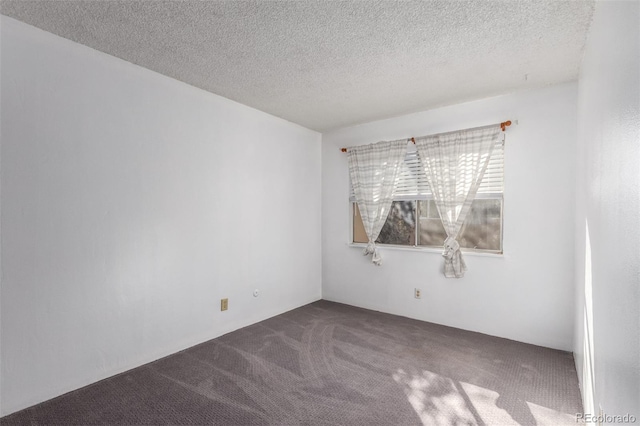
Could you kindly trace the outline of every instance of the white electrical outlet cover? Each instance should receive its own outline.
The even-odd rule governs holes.
[[[259,295],[259,290],[257,289],[256,288],[253,292],[253,296],[256,297],[260,296]]]

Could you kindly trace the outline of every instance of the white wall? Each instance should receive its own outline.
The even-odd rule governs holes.
[[[597,2],[582,65],[579,86],[578,121],[579,125],[578,154],[581,166],[578,172],[576,223],[576,336],[574,349],[586,412],[596,414],[601,406],[606,414],[615,415],[633,414],[640,420],[640,223],[640,60],[640,2]],[[585,326],[585,305],[588,319],[593,325],[591,331]]]
[[[2,177],[1,392],[3,415],[320,298],[321,292],[321,171],[320,134],[133,65],[2,16],[1,75]],[[229,312],[219,312],[220,298],[229,297]],[[262,290],[258,299],[251,296],[254,288]]]
[[[575,82],[554,87],[467,103],[347,128],[323,135],[322,150],[323,298],[409,317],[568,351],[572,348],[574,296],[573,292],[575,149],[577,87]],[[509,119],[520,122],[508,129],[505,152],[504,255],[465,255],[469,271],[463,279],[446,279],[441,272],[443,260],[439,252],[380,249],[384,258],[382,267],[372,265],[369,258],[362,256],[362,249],[348,246],[349,232],[348,174],[346,154],[339,152],[340,147],[397,139],[495,123]],[[422,288],[422,300],[413,299],[413,287]]]

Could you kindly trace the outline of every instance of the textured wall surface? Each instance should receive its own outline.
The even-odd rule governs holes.
[[[574,350],[586,408],[597,415],[600,407],[609,415],[632,413],[640,420],[640,223],[640,60],[640,2],[598,2],[580,76],[579,93],[579,134],[578,155],[582,169],[578,171],[576,253],[576,337]]]
[[[572,345],[573,293],[573,207],[576,106],[576,85],[572,83],[540,90],[488,99],[360,125],[323,135],[323,298],[520,341],[569,351]],[[507,130],[505,150],[504,255],[467,255],[465,259],[469,269],[463,279],[446,279],[442,273],[443,259],[440,252],[380,249],[384,258],[382,267],[375,267],[369,258],[362,256],[362,248],[348,246],[349,230],[349,182],[346,155],[339,151],[340,147],[435,133],[495,123],[508,119],[520,121]],[[414,299],[414,287],[422,288],[422,299]]]
[[[283,2],[259,1],[44,1],[2,0],[2,13],[72,40],[313,129],[325,130],[450,104],[577,79],[580,58],[593,8],[593,1],[540,1],[501,2],[440,0],[401,2],[382,0],[328,2],[322,1]]]
[[[2,123],[2,256],[1,323],[2,350],[1,385],[3,415],[320,298],[320,210],[320,134],[15,21],[2,16]],[[220,312],[220,298],[229,297],[229,311]],[[253,298],[253,288],[261,289],[259,298]]]

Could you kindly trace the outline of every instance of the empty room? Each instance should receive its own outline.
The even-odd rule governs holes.
[[[640,424],[640,1],[560,0],[306,1],[0,0],[0,425],[571,425]]]

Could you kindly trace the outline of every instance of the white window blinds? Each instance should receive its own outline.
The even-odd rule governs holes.
[[[396,182],[394,194],[394,200],[424,200],[433,198],[425,175],[423,173],[419,155],[413,143],[409,143],[401,173]],[[488,198],[502,194],[504,187],[504,140],[499,140],[495,146],[491,157],[477,194],[476,198]],[[355,197],[353,191],[351,187],[349,201],[355,201]]]

